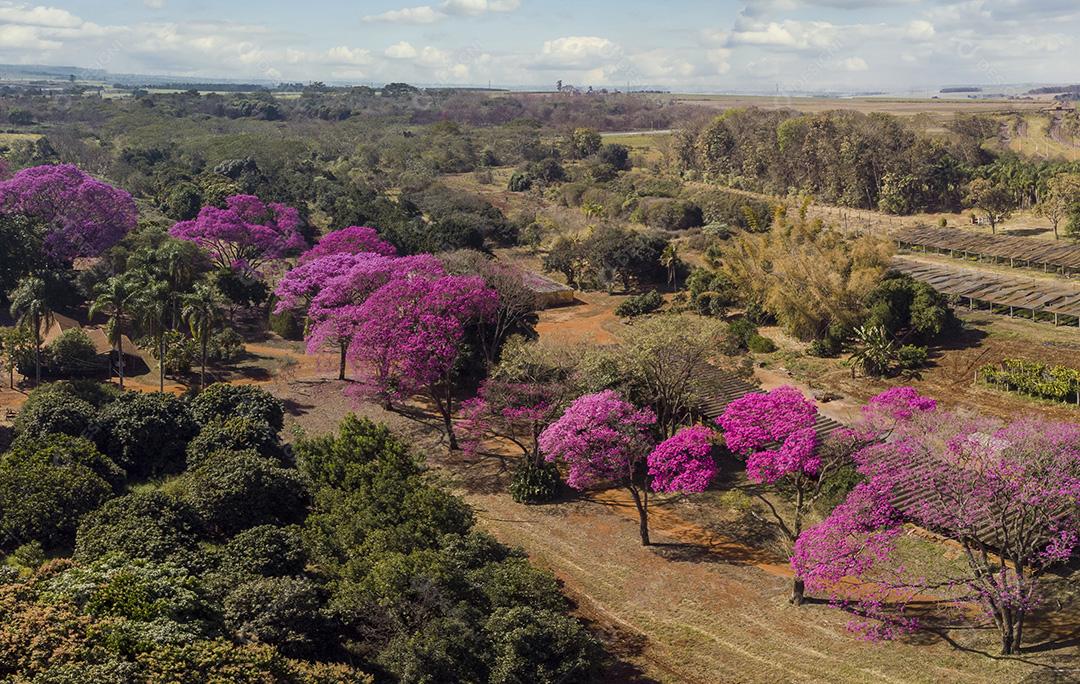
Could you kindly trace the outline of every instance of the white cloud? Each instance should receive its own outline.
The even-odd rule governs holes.
[[[538,65],[551,68],[590,69],[596,68],[604,62],[617,58],[621,53],[621,48],[608,39],[594,36],[570,36],[547,41],[543,45]]]
[[[927,41],[932,39],[935,35],[935,27],[931,22],[924,20],[913,20],[907,24],[904,34],[907,38],[916,41]]]
[[[741,45],[775,47],[801,50],[830,48],[835,46],[839,37],[839,27],[825,21],[808,21],[785,20],[781,22],[755,22],[745,21],[727,36],[727,44],[735,46]]]
[[[856,56],[841,60],[838,65],[843,70],[849,72],[861,72],[866,71],[870,68],[864,58]]]
[[[430,6],[415,7],[389,11],[381,14],[365,16],[362,20],[367,23],[380,23],[427,24],[433,23],[445,18],[444,14]]]
[[[488,13],[497,13],[510,12],[520,8],[521,0],[446,0],[438,6],[425,5],[392,10],[379,14],[363,16],[362,21],[371,23],[431,24],[445,19],[451,16],[478,16]]]
[[[417,51],[409,42],[403,41],[390,46],[384,51],[384,55],[392,59],[413,59],[418,55]]]
[[[166,0],[143,0],[143,4],[147,7],[153,9],[163,9],[166,5]]]
[[[55,28],[72,28],[77,27],[83,23],[81,19],[66,10],[58,8],[41,6],[30,7],[26,5],[9,2],[0,2],[0,24],[13,24],[31,26]]]

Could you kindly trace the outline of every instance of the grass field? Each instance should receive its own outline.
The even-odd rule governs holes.
[[[922,114],[944,114],[986,112],[1022,112],[1035,110],[1048,106],[1045,100],[981,100],[913,98],[825,98],[773,96],[675,94],[659,96],[682,104],[691,104],[721,108],[744,107],[756,107],[764,109],[793,109],[806,112],[817,112],[841,109],[858,111],[866,113],[877,112],[911,116]]]
[[[1080,160],[1080,141],[1071,141],[1051,135],[1052,120],[1046,115],[1029,114],[1023,117],[1022,124],[1018,126],[1009,124],[1009,132],[1008,149],[1025,156],[1047,159],[1064,159],[1070,161]]]

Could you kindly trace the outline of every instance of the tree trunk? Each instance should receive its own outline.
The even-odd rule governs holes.
[[[453,428],[452,419],[452,386],[448,383],[446,383],[444,399],[437,402],[443,415],[444,425],[447,434],[449,447],[450,451],[456,451],[460,448]]]
[[[639,532],[642,545],[647,546],[651,544],[648,525],[648,491],[640,492],[633,484],[628,488],[632,496],[639,515]]]
[[[39,386],[41,382],[41,334],[40,332],[41,320],[39,316],[34,316],[34,323],[35,358],[35,387]]]
[[[793,582],[792,593],[789,600],[792,605],[800,606],[804,603],[805,593],[805,582],[800,578],[796,577]]]
[[[208,348],[208,336],[204,334],[201,344],[201,362],[200,385],[200,390],[205,389],[205,380],[207,364]]]
[[[122,391],[124,388],[124,380],[125,376],[124,371],[125,369],[122,338],[118,337],[117,342],[118,364],[119,387]]]
[[[164,394],[165,364],[165,338],[163,334],[159,340],[159,391]]]
[[[344,340],[339,343],[340,349],[338,379],[342,381],[346,380],[346,356],[348,345]]]

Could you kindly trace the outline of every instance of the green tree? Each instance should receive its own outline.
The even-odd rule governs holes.
[[[42,346],[43,329],[53,321],[53,312],[49,301],[45,280],[36,276],[28,276],[21,279],[18,285],[9,297],[11,314],[16,320],[18,326],[25,330],[29,330],[33,340],[35,375],[35,386],[41,384]]]
[[[1036,207],[1037,213],[1051,222],[1054,233],[1055,239],[1059,239],[1059,226],[1062,220],[1067,219],[1071,213],[1080,208],[1080,173],[1064,173],[1053,177],[1047,183],[1047,187]]]
[[[594,155],[600,150],[602,143],[602,137],[598,132],[590,128],[578,128],[573,131],[571,142],[572,154],[577,158],[581,159]]]
[[[201,369],[200,376],[200,390],[205,388],[208,348],[215,327],[221,319],[221,311],[223,304],[223,299],[216,289],[205,283],[200,283],[195,286],[194,291],[182,298],[182,314],[189,327],[192,335],[200,346]]]
[[[164,384],[167,352],[166,347],[173,314],[174,293],[169,282],[164,280],[148,279],[140,285],[140,293],[133,303],[134,315],[140,326],[153,341],[157,350],[156,354],[159,365],[159,391],[164,393]]]
[[[1015,202],[1012,196],[1004,186],[988,179],[976,178],[968,186],[967,202],[974,208],[983,212],[992,229],[992,233],[996,234],[998,224],[1008,219],[1015,207]]]
[[[104,313],[107,317],[106,331],[109,341],[118,353],[118,366],[119,386],[123,390],[125,375],[125,362],[123,346],[123,339],[125,332],[125,324],[131,312],[129,308],[139,292],[128,277],[120,276],[113,276],[96,288],[96,297],[89,307],[88,316],[92,318],[99,313]]]

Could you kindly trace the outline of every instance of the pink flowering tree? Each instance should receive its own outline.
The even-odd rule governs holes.
[[[716,438],[715,432],[703,425],[696,425],[680,429],[672,436],[656,446],[647,458],[648,473],[653,491],[671,493],[699,493],[705,491],[715,476],[717,469],[713,454]]]
[[[773,522],[789,545],[794,546],[802,532],[807,512],[822,495],[826,482],[844,465],[850,462],[851,442],[845,438],[822,443],[814,427],[817,414],[817,407],[793,387],[781,387],[766,393],[751,393],[731,402],[716,422],[722,428],[726,446],[732,453],[745,458],[748,478],[752,483],[762,486],[754,490],[754,494],[769,511]],[[792,587],[791,604],[802,605],[806,581],[797,574]],[[769,496],[790,496],[790,506],[781,511]]]
[[[999,630],[1002,654],[1017,654],[1021,649],[1025,622],[1031,610],[1042,603],[1041,579],[1049,568],[1067,561],[1078,548],[1080,532],[1080,426],[1027,418],[1008,424],[972,415],[932,408],[929,402],[914,403],[915,396],[892,396],[873,401],[865,410],[867,426],[888,425],[881,438],[865,446],[855,456],[859,469],[879,498],[870,509],[879,513],[864,520],[860,530],[840,508],[802,541],[794,557],[823,589],[840,576],[864,576],[892,565],[891,549],[898,517],[956,540],[963,550],[968,571],[960,578],[920,578],[917,587],[926,588],[947,583],[966,592],[966,597],[981,604]],[[853,548],[867,549],[855,564],[850,561]]]
[[[454,400],[461,364],[466,360],[469,331],[482,320],[490,318],[498,305],[498,295],[476,276],[451,276],[433,277],[411,272],[403,276],[399,273],[369,295],[355,311],[356,331],[349,348],[349,358],[365,372],[370,386],[384,402],[422,393],[432,400],[442,418],[450,449],[455,450],[459,448],[452,421]]]
[[[196,243],[207,251],[217,268],[241,270],[254,273],[269,262],[295,254],[305,247],[306,243],[300,232],[300,216],[296,209],[277,203],[265,203],[254,195],[234,195],[226,199],[226,207],[204,206],[195,219],[176,223],[169,231],[170,236]]]
[[[564,463],[568,470],[566,482],[572,489],[581,490],[597,484],[615,483],[629,490],[639,514],[639,526],[642,545],[650,545],[648,522],[648,476],[646,459],[653,445],[650,431],[657,418],[649,409],[638,409],[613,390],[606,390],[599,393],[581,396],[570,404],[561,417],[544,430],[539,439],[539,446],[547,461]]]
[[[510,442],[520,449],[523,456],[535,465],[539,465],[543,459],[539,444],[539,436],[548,425],[557,418],[562,407],[558,388],[549,383],[531,382],[513,382],[496,379],[488,379],[480,386],[477,396],[464,402],[461,407],[461,429],[466,438],[463,443],[466,451],[475,453],[485,440],[502,440]]]
[[[69,262],[77,257],[98,256],[114,245],[136,226],[137,210],[130,194],[91,177],[73,164],[30,167],[22,170],[9,179],[0,181],[0,213],[27,215],[45,226],[44,245],[49,256],[60,261]]]
[[[316,260],[326,256],[342,254],[350,255],[366,253],[377,254],[383,256],[397,256],[397,251],[395,247],[382,239],[374,228],[357,226],[351,226],[346,228],[330,232],[323,236],[317,241],[316,245],[302,255],[299,260],[301,264]]]

